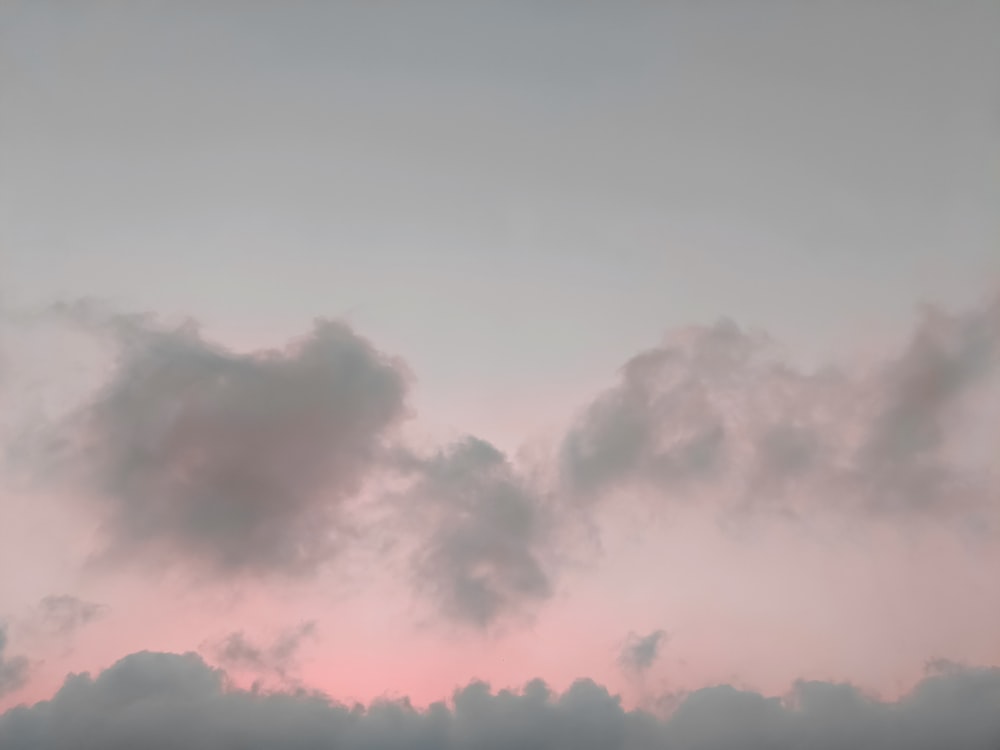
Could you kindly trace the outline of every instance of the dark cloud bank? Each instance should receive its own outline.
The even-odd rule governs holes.
[[[849,685],[802,681],[781,700],[726,686],[706,688],[683,697],[669,719],[623,709],[617,698],[592,681],[579,681],[560,696],[536,680],[520,692],[492,692],[485,684],[473,684],[456,692],[450,704],[436,704],[420,712],[404,701],[347,707],[308,692],[267,694],[228,689],[224,673],[208,667],[198,656],[143,652],[127,657],[95,677],[74,674],[50,701],[10,710],[0,718],[0,747],[9,750],[209,750],[224,748],[247,750],[393,750],[491,749],[640,750],[844,750],[995,750],[1000,744],[1000,670],[950,668],[928,677],[899,702],[885,703],[867,697]]]

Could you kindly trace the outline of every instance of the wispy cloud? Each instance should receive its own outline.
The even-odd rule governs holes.
[[[297,654],[304,640],[316,635],[316,622],[309,621],[279,633],[269,644],[261,645],[249,639],[243,631],[232,632],[211,647],[212,654],[219,663],[228,668],[248,670],[260,674],[276,676],[283,681],[288,681],[289,672],[295,665]]]
[[[108,610],[107,606],[93,602],[87,601],[71,595],[47,595],[38,604],[36,615],[36,619],[40,627],[45,631],[55,635],[64,636],[70,636],[81,628],[103,616]]]
[[[662,345],[637,355],[623,366],[619,382],[588,405],[562,443],[561,470],[566,491],[589,501],[626,490],[667,502],[680,498],[710,495],[730,510],[837,511],[847,513],[962,516],[981,513],[994,503],[1000,484],[996,469],[987,460],[973,466],[955,460],[954,448],[968,426],[978,418],[975,402],[984,389],[997,388],[1000,358],[1000,300],[996,299],[960,315],[928,308],[908,343],[869,372],[854,372],[848,367],[805,371],[782,360],[767,336],[744,330],[731,321],[673,332]]]
[[[23,656],[8,656],[6,652],[8,643],[7,628],[5,624],[0,624],[0,696],[14,692],[24,686],[28,679],[29,665],[28,659]]]
[[[637,673],[642,673],[649,669],[658,659],[661,650],[667,639],[667,632],[659,628],[644,636],[630,634],[619,656],[619,664],[626,670]]]

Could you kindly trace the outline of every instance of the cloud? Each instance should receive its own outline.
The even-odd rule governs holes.
[[[260,646],[247,639],[246,635],[241,631],[231,633],[212,649],[213,654],[220,664],[232,668],[243,669],[275,675],[283,680],[287,679],[289,670],[294,664],[295,657],[304,639],[315,635],[316,629],[315,622],[309,621],[279,634],[270,645]]]
[[[504,454],[487,442],[471,436],[416,464],[419,480],[406,498],[415,509],[415,516],[427,533],[414,561],[418,584],[432,595],[444,614],[460,622],[483,628],[498,622],[502,617],[549,598],[552,588],[545,553],[551,521],[544,499],[525,477],[520,476]]]
[[[29,669],[29,663],[26,657],[20,656],[10,657],[6,656],[7,641],[7,630],[6,625],[0,624],[0,696],[11,693],[19,689],[26,683]]]
[[[400,361],[387,357],[343,324],[320,319],[308,334],[278,349],[238,354],[205,339],[193,322],[171,327],[144,316],[104,314],[87,305],[69,306],[61,312],[110,337],[118,354],[110,380],[56,436],[56,468],[100,498],[109,557],[150,560],[160,563],[188,562],[218,576],[276,573],[294,575],[311,573],[338,549],[333,533],[344,519],[338,510],[360,487],[377,461],[384,440],[406,413],[407,373]]]
[[[881,504],[935,507],[945,499],[964,496],[967,477],[959,476],[943,454],[951,432],[962,428],[956,417],[963,398],[979,384],[996,375],[1000,352],[1000,297],[985,308],[958,315],[928,307],[912,339],[901,355],[885,366],[878,387],[881,402],[858,454],[858,469],[874,487]]]
[[[54,635],[69,636],[81,628],[97,619],[107,611],[107,607],[103,605],[86,601],[70,595],[51,595],[43,598],[40,602],[37,609],[37,619],[42,629]]]
[[[311,573],[333,556],[349,535],[365,530],[347,504],[378,471],[400,471],[412,485],[389,523],[405,522],[397,548],[410,547],[413,579],[443,615],[458,623],[489,630],[510,616],[530,614],[553,594],[561,548],[578,516],[566,509],[617,494],[659,502],[708,502],[720,512],[839,513],[974,516],[996,514],[1000,474],[987,454],[975,466],[954,457],[972,419],[996,436],[995,418],[974,408],[982,391],[999,385],[1000,299],[958,315],[929,309],[900,353],[865,371],[832,368],[805,370],[787,362],[767,336],[727,320],[671,332],[660,345],[629,359],[616,382],[584,408],[559,445],[555,488],[528,475],[489,442],[471,436],[424,457],[388,443],[407,412],[408,373],[402,363],[381,353],[345,325],[321,320],[306,335],[277,350],[238,354],[205,339],[193,322],[170,327],[149,316],[106,313],[88,303],[56,310],[112,341],[117,356],[109,379],[72,419],[55,430],[53,472],[96,499],[109,559],[187,565],[216,576]]]
[[[767,336],[744,330],[731,321],[680,330],[668,335],[662,345],[634,356],[621,370],[619,382],[587,406],[564,438],[559,455],[563,488],[579,501],[593,501],[621,490],[637,490],[665,501],[708,495],[730,510],[780,510],[798,512],[809,507],[850,512],[975,514],[993,506],[1000,492],[1000,479],[988,456],[972,466],[959,447],[970,425],[979,420],[984,430],[997,434],[988,414],[977,414],[976,399],[1000,385],[1000,301],[999,297],[960,315],[927,308],[913,335],[898,355],[863,373],[834,368],[806,371],[783,360]]]
[[[719,406],[714,400],[715,390],[731,385],[761,345],[727,319],[711,327],[681,332],[670,344],[638,354],[622,367],[620,383],[600,396],[586,408],[578,424],[566,436],[563,446],[563,469],[571,491],[589,496],[621,483],[649,482],[668,488],[718,473],[726,462],[727,435]]]
[[[91,492],[103,517],[106,546],[104,558],[187,564],[216,576],[311,573],[337,551],[335,533],[372,531],[344,512],[344,505],[376,471],[400,472],[411,485],[403,515],[414,523],[403,532],[404,544],[416,550],[411,560],[414,580],[448,618],[484,629],[551,596],[551,581],[545,547],[553,520],[542,495],[492,444],[470,437],[424,458],[388,441],[405,415],[409,376],[403,364],[382,354],[344,325],[320,320],[308,335],[278,350],[239,354],[206,340],[193,322],[169,327],[151,316],[114,314],[91,302],[55,307],[53,314],[109,338],[117,357],[110,377],[82,409],[53,431],[51,472]],[[248,658],[254,648],[235,634],[229,645]]]
[[[626,670],[638,673],[644,672],[652,666],[659,656],[661,648],[666,641],[667,635],[664,630],[656,630],[645,636],[630,635],[619,656],[619,662]]]
[[[0,715],[0,745],[6,750],[126,750],[137,747],[159,750],[220,746],[267,750],[274,747],[353,750],[373,747],[442,750],[573,747],[582,750],[703,750],[790,750],[803,747],[832,750],[847,746],[879,750],[994,750],[1000,735],[1000,669],[958,669],[930,676],[896,703],[880,702],[843,683],[800,682],[783,698],[773,698],[727,686],[710,687],[684,696],[669,718],[623,709],[618,698],[591,681],[581,680],[560,695],[536,680],[520,691],[494,691],[478,682],[456,691],[450,704],[436,703],[421,712],[405,700],[347,707],[310,692],[270,693],[230,689],[225,673],[208,667],[198,656],[143,652],[128,656],[95,677],[73,674],[51,700]]]

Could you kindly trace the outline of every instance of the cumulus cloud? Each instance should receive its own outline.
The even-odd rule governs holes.
[[[666,632],[660,628],[642,637],[631,633],[619,656],[619,662],[623,668],[631,672],[642,673],[651,667],[659,656],[661,649],[667,638]]]
[[[96,603],[87,601],[71,595],[53,595],[44,597],[38,604],[36,619],[43,630],[55,635],[68,636],[102,616],[107,610],[106,606]]]
[[[215,658],[224,666],[239,669],[247,669],[260,673],[269,673],[275,675],[283,680],[287,680],[290,668],[294,666],[295,658],[304,640],[316,634],[316,622],[308,621],[279,634],[269,645],[259,645],[248,639],[244,632],[240,631],[230,633],[212,649]]]
[[[8,639],[6,625],[0,624],[0,696],[11,693],[21,688],[27,681],[29,666],[27,658],[22,656],[11,657],[6,654]]]
[[[0,717],[0,745],[7,750],[126,750],[137,747],[165,750],[227,746],[263,750],[276,747],[349,750],[375,747],[438,750],[484,748],[576,748],[580,750],[704,750],[788,750],[805,747],[828,750],[849,746],[877,750],[994,750],[1000,740],[1000,669],[963,669],[930,676],[896,703],[881,702],[844,683],[800,682],[782,699],[725,686],[708,688],[686,695],[668,718],[623,709],[618,698],[591,681],[581,680],[559,695],[537,680],[520,691],[495,691],[478,682],[455,692],[450,703],[436,703],[421,712],[405,700],[348,707],[309,692],[271,693],[230,689],[224,672],[207,667],[198,656],[142,652],[127,657],[97,676],[73,675],[50,701],[10,710]]]
[[[882,504],[935,507],[947,498],[960,498],[967,495],[971,476],[960,476],[943,451],[951,434],[962,427],[955,415],[964,397],[985,380],[996,377],[1000,351],[1000,302],[1000,297],[986,308],[958,315],[931,308],[926,309],[920,325],[905,351],[885,367],[878,384],[879,406],[858,453],[858,469],[873,486]]]
[[[312,572],[336,551],[336,534],[350,524],[342,506],[376,470],[401,471],[411,485],[404,514],[411,523],[404,531],[404,544],[416,549],[411,563],[415,579],[449,619],[484,628],[551,595],[551,582],[544,547],[553,521],[541,493],[500,451],[482,439],[469,438],[422,457],[388,441],[406,411],[408,373],[401,362],[385,356],[343,324],[320,320],[309,334],[279,350],[241,354],[207,340],[193,322],[169,327],[151,316],[114,314],[91,302],[56,307],[54,314],[108,337],[117,356],[110,378],[82,408],[54,432],[51,468],[98,498],[109,558],[188,564],[217,575]],[[254,649],[235,634],[229,645],[248,658]]]
[[[668,487],[717,473],[724,465],[727,436],[719,405],[715,400],[716,390],[732,385],[760,345],[729,320],[708,328],[691,330],[664,347],[643,352],[629,360],[621,370],[621,382],[589,404],[578,425],[566,436],[562,450],[565,473],[572,491],[587,495],[624,482],[645,481]]]
[[[551,521],[544,499],[497,448],[479,438],[469,437],[416,464],[419,479],[408,498],[418,511],[414,514],[427,534],[416,555],[415,568],[419,584],[431,593],[445,614],[463,623],[486,628],[506,615],[550,597],[552,588],[545,553]]]
[[[320,319],[309,333],[279,349],[239,354],[205,339],[194,323],[166,327],[147,316],[101,314],[84,305],[62,311],[111,337],[118,355],[109,381],[58,435],[58,468],[101,500],[109,556],[193,563],[214,574],[311,573],[337,550],[334,531],[342,519],[337,510],[357,491],[376,462],[385,437],[404,416],[408,376],[400,362],[383,354],[345,325]]]
[[[619,382],[588,405],[561,444],[562,485],[578,499],[595,499],[621,489],[651,490],[660,498],[688,497],[707,487],[729,507],[801,509],[806,501],[850,511],[975,513],[993,505],[1000,496],[1000,481],[991,461],[984,459],[977,465],[955,460],[956,447],[969,423],[976,421],[975,398],[1000,384],[1000,302],[999,298],[961,315],[928,308],[903,351],[870,371],[857,373],[831,368],[807,372],[784,361],[766,336],[745,330],[730,321],[674,332],[658,347],[634,356],[622,369]]]
[[[58,311],[108,336],[117,355],[109,380],[56,435],[53,467],[97,499],[109,557],[185,563],[219,576],[311,573],[334,554],[352,525],[345,504],[379,468],[403,469],[409,480],[403,545],[414,548],[412,576],[448,618],[487,629],[514,613],[525,613],[552,596],[559,541],[571,522],[565,500],[594,501],[616,492],[667,500],[708,497],[723,510],[894,512],[913,510],[956,514],[997,508],[1000,474],[988,455],[976,467],[953,459],[980,390],[999,385],[1000,300],[958,316],[930,309],[900,354],[863,373],[831,368],[809,371],[788,364],[767,336],[728,321],[672,332],[663,343],[628,360],[617,383],[588,404],[560,443],[556,489],[539,486],[492,444],[471,436],[426,457],[385,446],[406,412],[408,375],[402,363],[381,353],[345,325],[320,320],[308,334],[280,349],[240,354],[207,340],[193,323],[170,327],[149,316],[109,314],[83,304]]]

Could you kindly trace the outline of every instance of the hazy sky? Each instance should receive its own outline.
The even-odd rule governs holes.
[[[595,685],[559,697],[457,693],[446,717],[408,713],[409,730],[369,713],[365,733],[344,742],[470,746],[522,711],[565,734],[503,736],[516,746],[569,742],[588,715],[625,728],[597,745],[783,742],[839,734],[801,707],[871,719],[870,747],[896,748],[886,737],[935,737],[955,748],[1000,739],[1000,726],[935,700],[952,688],[1000,701],[1000,4],[994,0],[615,2],[0,1],[0,707],[50,698],[71,671],[59,704],[74,712],[132,689],[202,691],[222,727],[236,721],[259,696],[227,690],[193,651],[241,687],[321,690],[337,701],[409,696],[420,708],[475,680],[518,690],[539,677],[560,694],[587,677],[659,717],[696,689],[726,684],[757,693],[697,693],[670,720],[627,714]],[[57,715],[0,716],[0,746],[63,748]],[[879,712],[932,672],[895,716],[938,716],[937,736],[910,725],[893,735]],[[704,717],[733,716],[733,733],[703,739]],[[347,718],[297,705],[336,736]],[[140,740],[93,730],[95,747]],[[758,709],[772,734],[741,734]]]

